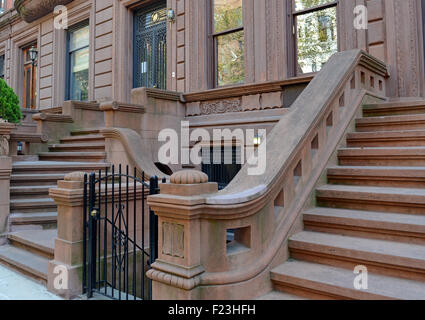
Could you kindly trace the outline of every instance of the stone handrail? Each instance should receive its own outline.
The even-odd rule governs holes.
[[[179,187],[169,188],[170,193],[150,197],[149,204],[158,216],[160,224],[159,258],[148,275],[154,280],[154,287],[157,292],[164,293],[172,287],[176,289],[169,298],[242,299],[252,298],[262,293],[251,289],[257,286],[267,290],[263,285],[265,280],[269,281],[269,269],[287,258],[282,247],[296,226],[297,222],[313,191],[338,145],[366,99],[385,99],[385,79],[389,75],[385,64],[361,50],[353,50],[335,54],[299,97],[267,137],[267,165],[264,175],[254,176],[248,175],[248,165],[245,165],[228,187],[220,192],[184,197],[175,192]],[[162,242],[161,224],[167,224],[168,231],[170,224],[183,225],[185,255],[181,260],[169,253],[168,244]],[[234,230],[239,243],[236,249],[226,243],[227,230]],[[200,233],[186,236],[189,232],[186,228]],[[223,285],[234,290],[221,290]]]
[[[141,173],[145,172],[145,179],[149,179],[151,176],[155,176],[169,178],[156,167],[150,155],[152,150],[144,142],[144,141],[138,133],[131,129],[125,128],[105,128],[100,131],[106,139],[111,139],[119,143],[124,149],[128,164],[132,167],[137,168],[138,173],[138,178],[141,178]],[[115,157],[111,154],[108,154],[108,159]],[[108,141],[107,143],[107,153],[109,153],[113,150],[108,150]],[[125,153],[121,153],[122,156]]]

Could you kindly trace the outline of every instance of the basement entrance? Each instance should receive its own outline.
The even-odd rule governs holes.
[[[132,169],[119,167],[117,171],[113,165],[112,171],[100,172],[84,176],[84,201],[83,288],[83,292],[87,294],[88,298],[92,298],[94,293],[118,300],[152,300],[152,281],[146,278],[146,273],[157,257],[158,239],[158,218],[147,208],[146,197],[150,194],[157,194],[159,190],[158,177],[150,177],[149,184],[145,182],[145,174],[138,172],[136,168]]]

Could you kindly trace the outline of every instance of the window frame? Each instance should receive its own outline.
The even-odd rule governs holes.
[[[239,27],[226,30],[218,32],[215,32],[214,7],[214,0],[209,0],[209,5],[207,5],[207,17],[209,17],[208,30],[208,42],[207,49],[209,53],[208,58],[208,64],[211,68],[208,68],[208,83],[210,89],[215,88],[221,88],[238,85],[241,85],[245,83],[245,76],[244,79],[244,83],[238,84],[219,85],[218,82],[218,37],[223,36],[242,31],[245,31],[244,17],[243,11],[245,6],[243,6],[244,0],[242,0],[242,25]],[[246,48],[244,48],[244,56],[246,53]],[[244,40],[245,38],[245,32],[244,33]]]
[[[287,23],[289,35],[289,41],[288,48],[292,48],[288,52],[288,67],[289,77],[306,76],[317,74],[317,72],[304,73],[300,74],[298,72],[298,52],[297,29],[296,17],[303,15],[335,7],[337,14],[337,39],[338,53],[340,50],[340,33],[338,11],[340,4],[340,0],[334,0],[328,3],[323,4],[300,10],[297,11],[295,8],[295,0],[287,0],[288,16],[288,21]]]
[[[37,109],[37,82],[38,62],[40,58],[39,54],[34,62],[34,66],[31,60],[27,59],[30,49],[33,45],[39,51],[39,47],[37,41],[32,42],[28,43],[21,48],[22,60],[22,68],[21,72],[23,72],[23,76],[22,81],[23,81],[22,102],[22,107],[25,109]],[[33,99],[27,108],[28,103],[27,94],[28,87],[27,86],[27,72],[29,69],[31,74],[31,78],[29,81],[30,90],[28,99]]]
[[[89,18],[79,22],[68,28],[66,34],[66,70],[65,93],[65,100],[71,100],[71,78],[72,60],[71,58],[72,54],[80,50],[89,49],[90,54],[90,29],[89,32],[89,41],[88,45],[75,49],[71,51],[70,49],[70,45],[71,33],[76,31],[85,27],[90,27],[90,22]],[[90,80],[90,67],[89,68],[89,82]],[[89,92],[88,101],[90,97],[90,93]],[[90,59],[88,64],[90,65]]]

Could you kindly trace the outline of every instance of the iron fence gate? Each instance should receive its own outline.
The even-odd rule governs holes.
[[[141,173],[138,178],[137,168],[130,174],[128,165],[124,173],[120,165],[117,173],[114,166],[111,171],[86,174],[84,180],[84,217],[83,270],[83,291],[90,298],[96,293],[116,300],[147,300],[152,298],[152,290],[151,281],[146,278],[146,272],[157,257],[158,233],[158,219],[151,210],[145,208],[147,195],[159,193],[158,177],[151,177],[148,185],[145,181],[145,174]]]

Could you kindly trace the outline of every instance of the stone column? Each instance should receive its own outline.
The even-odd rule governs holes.
[[[85,173],[79,172],[67,174],[64,181],[59,181],[57,188],[50,190],[50,195],[54,200],[58,207],[58,235],[55,241],[54,260],[49,263],[48,272],[48,290],[67,299],[72,299],[82,294],[82,289],[83,233],[84,224],[83,215],[83,211],[84,177]]]
[[[0,246],[5,244],[7,240],[5,234],[8,230],[8,222],[10,211],[10,181],[12,169],[12,158],[5,156],[0,156],[0,191],[1,189],[0,196]]]
[[[200,275],[205,272],[201,260],[201,224],[199,212],[197,207],[206,200],[200,195],[217,192],[218,188],[217,183],[208,183],[208,176],[198,171],[192,170],[183,170],[171,176],[170,184],[161,185],[161,194],[148,197],[148,204],[158,217],[158,235],[159,241],[158,258],[146,275],[152,280],[153,300],[195,300],[200,299]]]

